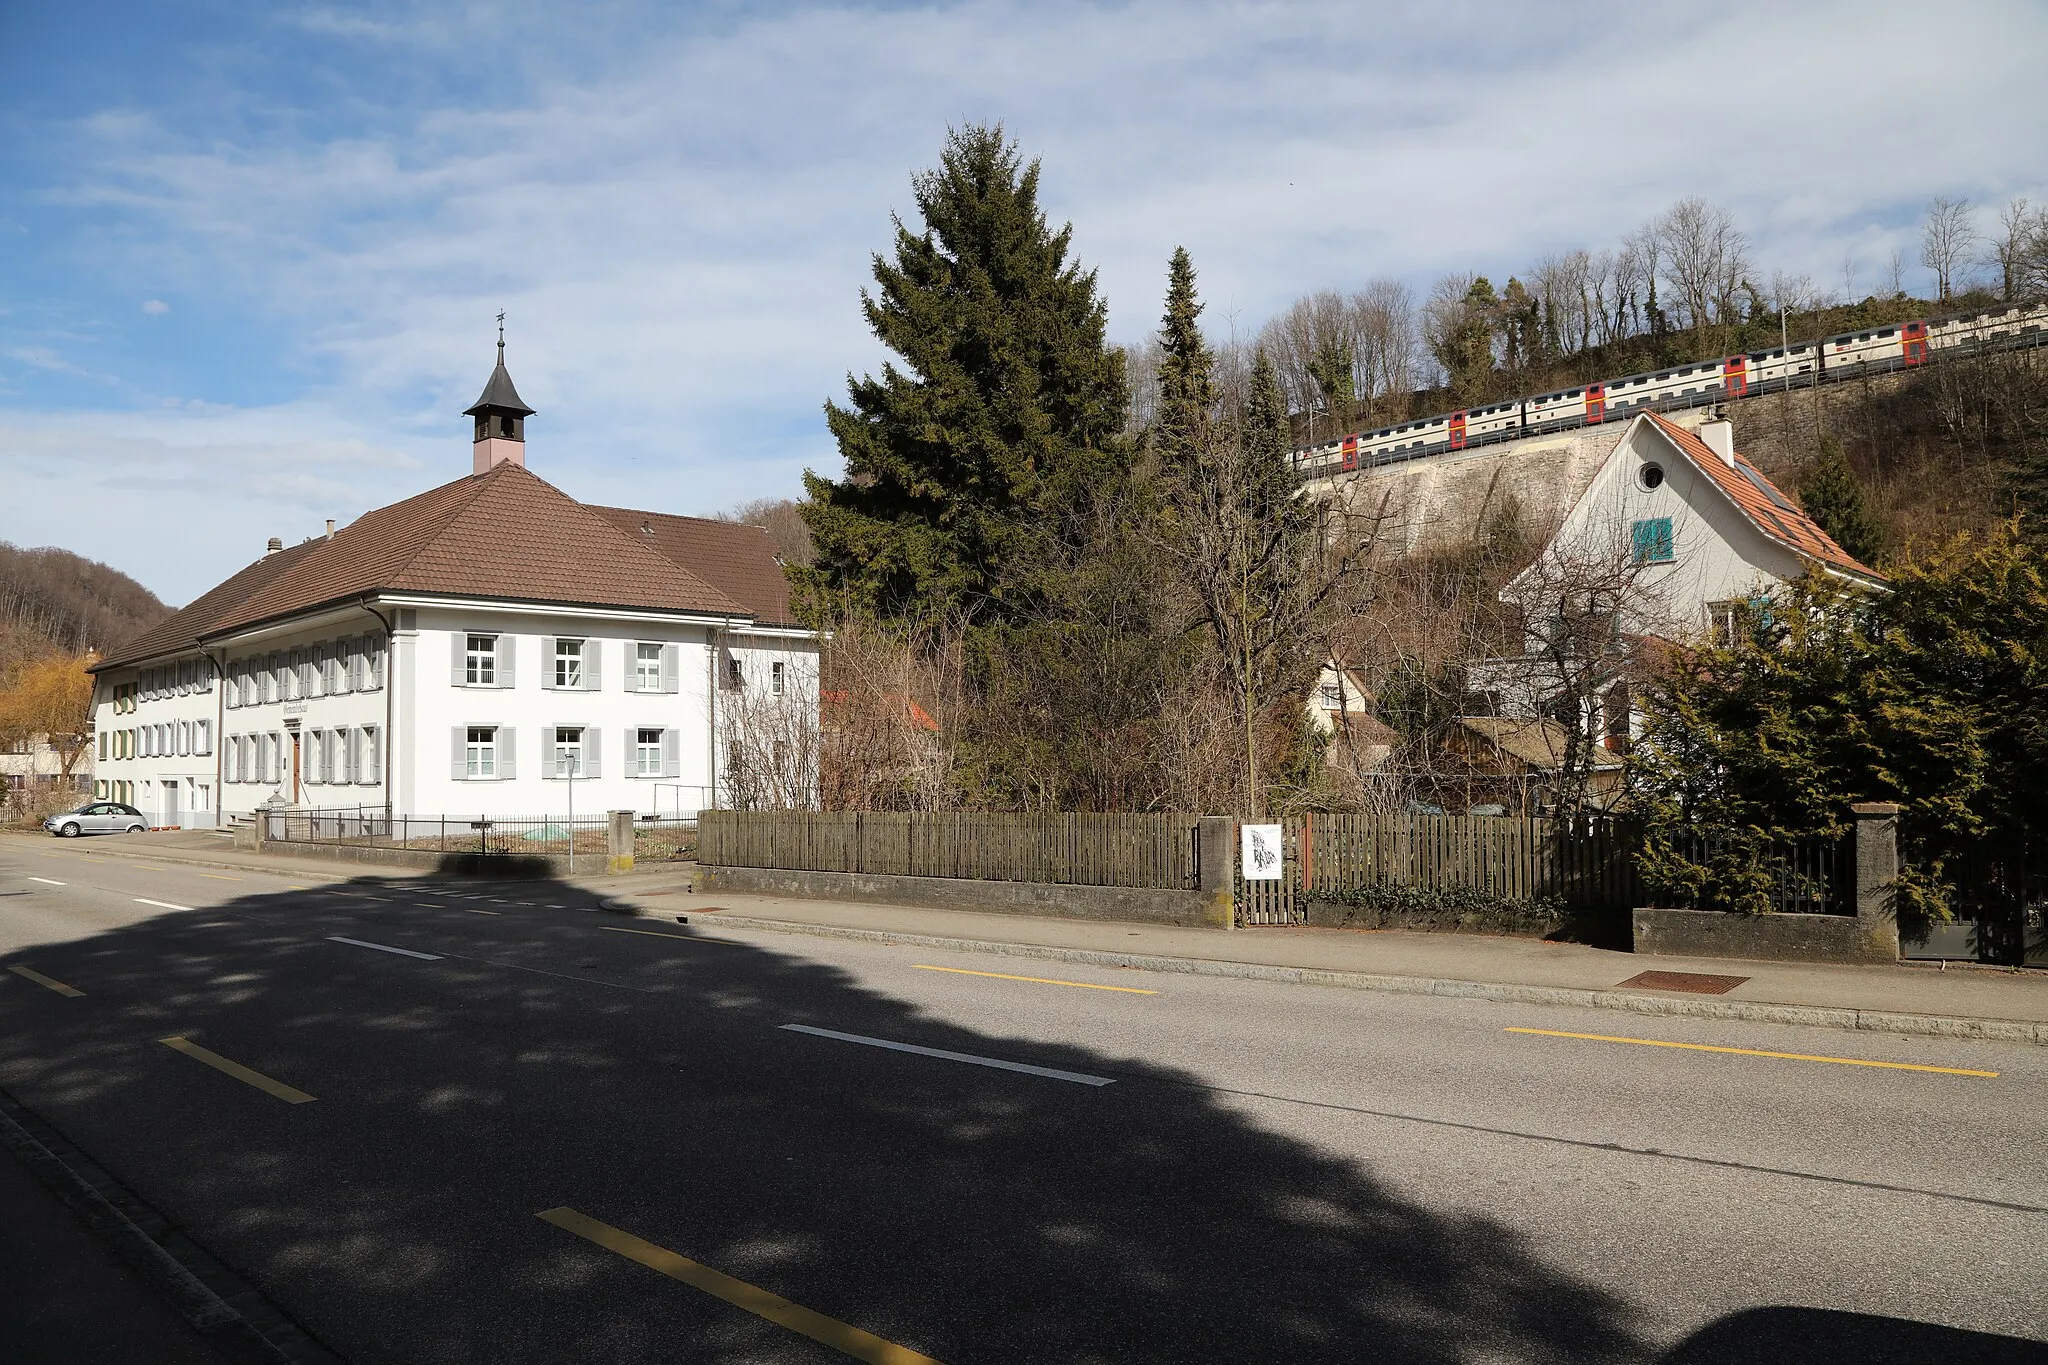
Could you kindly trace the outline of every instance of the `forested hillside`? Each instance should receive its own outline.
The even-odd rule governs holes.
[[[78,655],[91,648],[102,650],[164,617],[170,609],[136,580],[104,564],[55,547],[25,549],[0,541],[0,676],[5,676],[15,665],[51,654]]]

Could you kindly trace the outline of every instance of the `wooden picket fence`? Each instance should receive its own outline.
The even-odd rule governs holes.
[[[1198,889],[1196,816],[1183,814],[804,812],[705,811],[699,815],[697,858],[704,865],[812,871],[1189,890]]]
[[[1633,860],[1634,840],[1618,821],[1463,816],[1317,814],[1283,821],[1286,875],[1280,882],[1237,881],[1240,921],[1254,926],[1299,923],[1315,893],[1384,885],[1430,889],[1469,888],[1507,899],[1555,899],[1574,909],[1625,908],[1639,902],[1642,895]]]

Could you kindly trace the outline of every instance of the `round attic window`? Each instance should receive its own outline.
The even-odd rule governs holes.
[[[1640,468],[1638,477],[1641,485],[1645,490],[1653,490],[1660,486],[1664,480],[1664,471],[1660,464],[1654,463],[1646,463]]]

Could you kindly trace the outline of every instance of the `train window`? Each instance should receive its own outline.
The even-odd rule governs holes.
[[[1888,337],[1894,335],[1894,329],[1885,329],[1874,334],[1879,338]]]

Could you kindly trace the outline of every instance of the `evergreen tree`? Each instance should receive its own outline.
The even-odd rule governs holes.
[[[1839,443],[1831,438],[1823,439],[1819,458],[1800,481],[1799,492],[1804,510],[1844,551],[1866,565],[1874,565],[1884,546],[1884,530],[1867,503],[1862,485],[1849,466]]]
[[[1184,248],[1173,254],[1161,332],[1160,403],[1153,437],[1162,487],[1157,510],[1158,542],[1192,597],[1214,646],[1216,669],[1243,735],[1243,809],[1254,816],[1265,808],[1261,773],[1275,771],[1298,736],[1301,701],[1327,652],[1326,621],[1358,548],[1323,525],[1321,505],[1300,495],[1290,464],[1286,401],[1275,371],[1263,350],[1254,355],[1242,411],[1220,411],[1210,354],[1200,332],[1194,269]]]
[[[999,127],[970,126],[950,132],[938,167],[912,181],[922,229],[914,231],[897,218],[894,260],[874,257],[875,292],[862,291],[863,311],[874,333],[903,363],[885,363],[881,377],[849,378],[849,406],[827,402],[826,417],[846,466],[839,481],[807,472],[804,516],[817,546],[816,564],[796,574],[800,587],[898,617],[956,608],[984,618],[1014,614],[1029,605],[1031,560],[1045,549],[1040,538],[1068,524],[1062,509],[1128,469],[1128,450],[1120,435],[1129,403],[1121,353],[1104,345],[1105,310],[1092,272],[1069,260],[1071,224],[1052,231],[1038,203],[1039,163],[1024,164]]]

